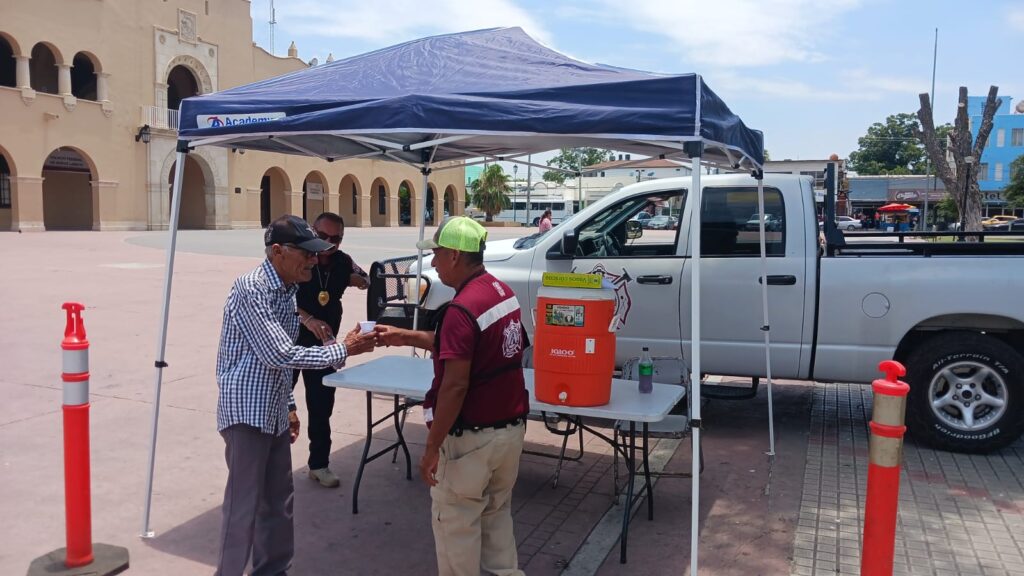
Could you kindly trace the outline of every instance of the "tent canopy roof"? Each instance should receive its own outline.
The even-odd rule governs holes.
[[[181,106],[179,137],[196,145],[208,144],[335,159],[379,155],[386,152],[391,159],[415,164],[480,157],[513,157],[562,147],[591,146],[658,156],[684,157],[682,142],[704,141],[704,159],[731,165],[760,166],[763,162],[763,136],[745,126],[696,74],[666,75],[580,62],[539,44],[519,28],[501,28],[429,37],[215,93],[186,99]]]

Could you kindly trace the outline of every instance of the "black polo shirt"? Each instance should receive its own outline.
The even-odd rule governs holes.
[[[296,297],[298,307],[320,320],[327,322],[334,334],[338,335],[343,311],[341,301],[341,297],[350,283],[350,278],[354,270],[352,258],[340,250],[330,256],[328,264],[314,266],[311,280],[300,284]],[[297,344],[304,346],[318,346],[323,343],[304,326],[301,326]],[[330,296],[326,306],[319,303],[319,293],[325,289]]]

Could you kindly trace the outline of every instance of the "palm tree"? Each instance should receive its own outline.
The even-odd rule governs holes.
[[[512,190],[509,181],[509,177],[498,164],[493,164],[484,169],[479,178],[472,183],[472,202],[479,209],[485,212],[486,216],[485,221],[492,222],[494,215],[499,214],[502,210],[510,207],[511,205],[508,195]]]

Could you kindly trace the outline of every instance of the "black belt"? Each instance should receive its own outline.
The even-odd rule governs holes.
[[[460,436],[466,431],[473,432],[477,432],[494,429],[503,429],[509,427],[514,427],[526,422],[526,417],[524,416],[485,425],[474,425],[458,424],[449,431],[449,435]]]

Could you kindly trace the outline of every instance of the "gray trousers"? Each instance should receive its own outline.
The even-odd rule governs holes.
[[[220,432],[225,441],[225,457],[228,469],[228,477],[222,510],[223,517],[218,565],[216,576],[242,576],[252,554],[252,576],[274,576],[286,574],[291,565],[294,553],[293,507],[293,487],[289,431],[275,437],[248,425],[234,425]]]

